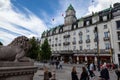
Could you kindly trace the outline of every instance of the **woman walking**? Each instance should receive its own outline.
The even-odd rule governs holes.
[[[75,65],[72,69],[71,75],[72,79],[73,80],[79,80],[77,74]]]
[[[80,78],[80,80],[89,80],[88,72],[87,71],[85,67],[82,67],[82,72]]]

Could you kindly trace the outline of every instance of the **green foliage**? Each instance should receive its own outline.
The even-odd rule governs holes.
[[[40,47],[37,40],[36,41],[35,37],[34,37],[30,39],[31,48],[28,52],[27,56],[33,59],[37,60],[38,59],[38,55],[40,52]]]
[[[44,42],[41,46],[41,53],[40,51],[41,60],[49,60],[51,56],[51,50],[50,46],[48,42],[48,41],[47,37],[44,41]]]
[[[2,41],[1,43],[0,41],[0,45],[3,45]]]

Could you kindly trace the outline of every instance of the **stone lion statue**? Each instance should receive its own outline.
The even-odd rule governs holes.
[[[5,46],[0,46],[0,61],[15,61],[15,62],[19,61],[19,62],[23,60],[24,59],[26,59],[25,56],[26,55],[28,50],[30,49],[30,45],[29,40],[28,38],[24,36],[22,36],[15,38],[9,45]]]

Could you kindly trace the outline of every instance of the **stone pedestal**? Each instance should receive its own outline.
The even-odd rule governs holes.
[[[32,62],[0,62],[0,80],[33,80],[34,73],[37,71],[37,66],[36,68]]]

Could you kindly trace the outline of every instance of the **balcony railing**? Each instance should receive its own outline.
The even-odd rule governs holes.
[[[86,43],[90,43],[90,39],[88,39],[87,38]]]
[[[82,44],[84,42],[81,40],[80,39],[79,44]]]
[[[70,45],[70,42],[64,42],[63,45]]]
[[[71,36],[69,35],[64,35],[63,38],[69,38]]]
[[[84,33],[80,32],[79,31],[79,35],[82,35]]]
[[[57,44],[54,45],[57,46]]]
[[[73,45],[76,44],[76,41],[73,41],[72,43]]]
[[[61,43],[59,43],[59,46],[61,46]]]
[[[110,39],[110,37],[104,37],[103,40],[105,41],[109,41]]]

